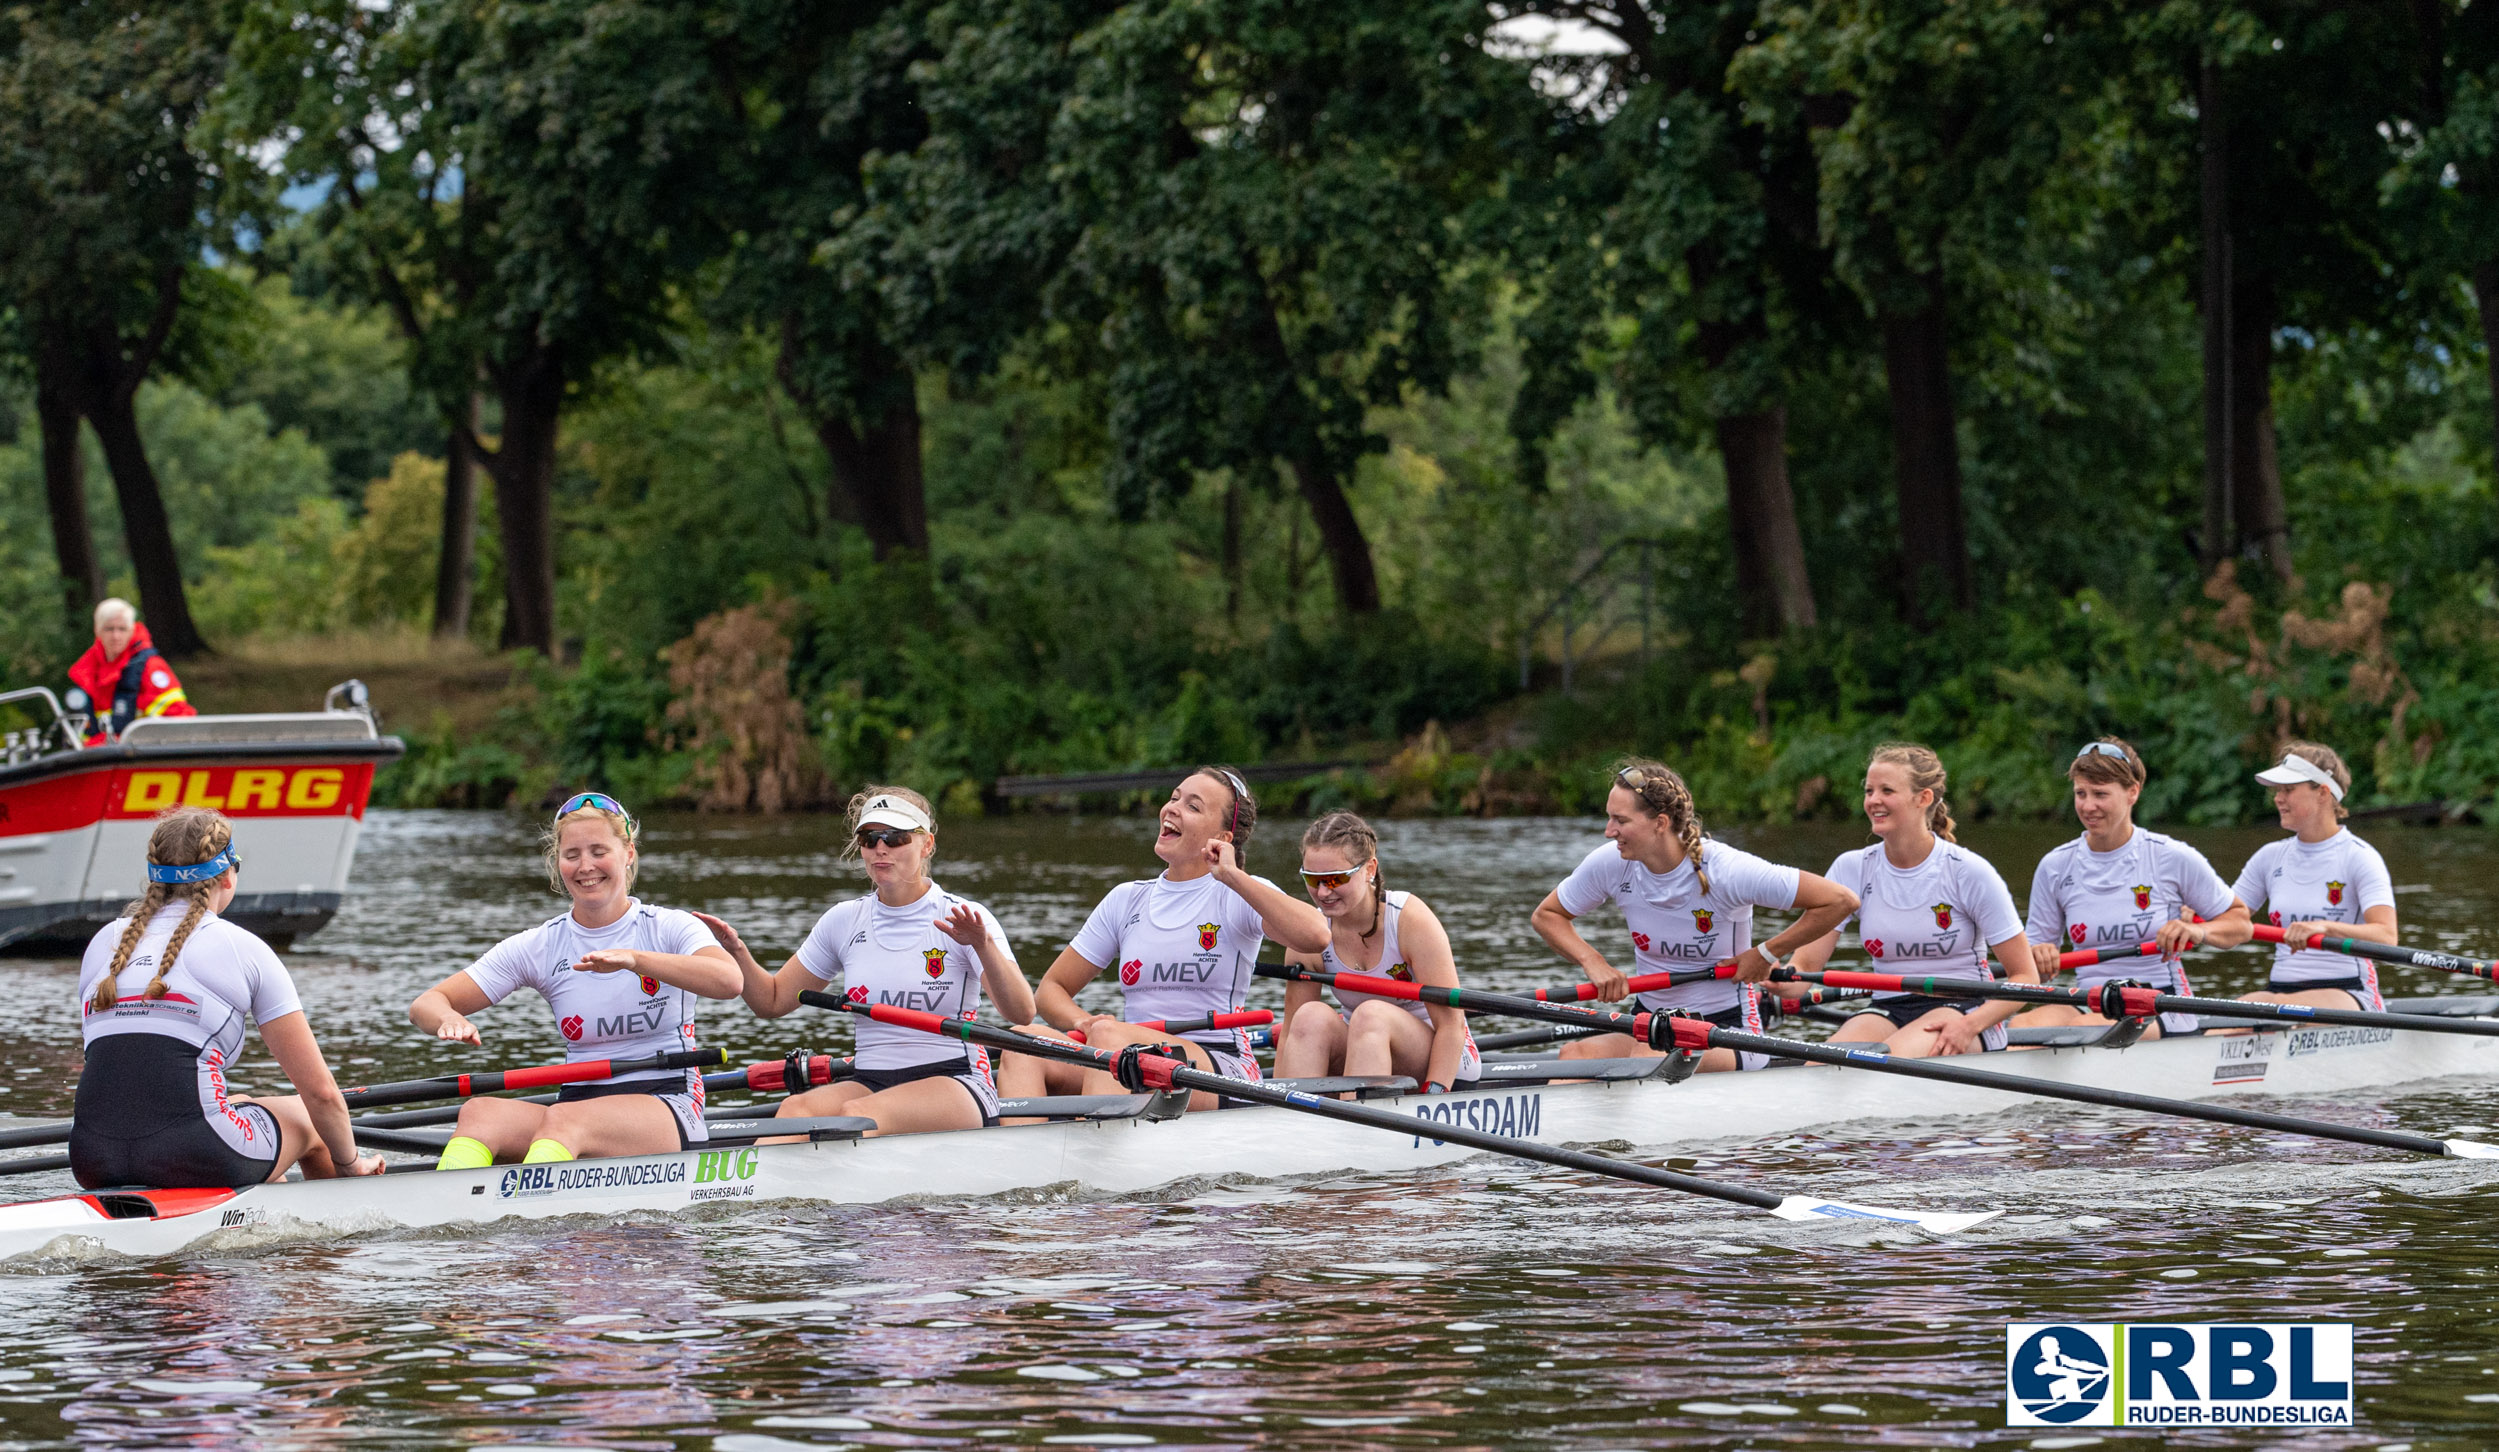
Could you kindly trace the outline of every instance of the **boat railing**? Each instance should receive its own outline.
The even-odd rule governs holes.
[[[81,744],[76,727],[56,695],[48,688],[36,686],[0,692],[0,708],[19,702],[40,700],[50,708],[51,719],[29,728],[6,732],[0,739],[0,764],[15,764],[60,750],[75,749]],[[47,743],[56,740],[57,745]]]
[[[323,711],[319,712],[247,714],[185,717],[154,717],[132,722],[119,737],[125,745],[190,746],[237,743],[313,743],[374,740],[378,735],[372,716],[358,711]]]

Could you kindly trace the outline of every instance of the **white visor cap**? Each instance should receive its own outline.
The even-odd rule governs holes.
[[[893,795],[879,795],[870,800],[863,812],[858,825],[862,828],[883,826],[920,831],[933,831],[933,825],[928,815],[907,800]]]
[[[2286,754],[2279,764],[2255,775],[2257,781],[2276,786],[2287,786],[2306,782],[2324,786],[2338,802],[2346,793],[2329,772],[2306,758],[2293,754]]]

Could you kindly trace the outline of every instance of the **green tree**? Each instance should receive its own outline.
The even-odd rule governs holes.
[[[2384,183],[2388,198],[2416,244],[2412,251],[2433,289],[2460,275],[2471,289],[2477,310],[2495,428],[2499,426],[2499,7],[2462,0],[2425,0],[2408,8],[2415,35],[2406,55],[2414,64],[2410,104],[2396,107],[2389,128],[2398,156]]]

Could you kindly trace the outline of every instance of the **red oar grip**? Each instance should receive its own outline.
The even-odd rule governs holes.
[[[1338,972],[1332,977],[1333,985],[1354,992],[1418,1002],[1423,1001],[1419,985],[1378,976]]]
[[[2060,969],[2077,968],[2128,957],[2157,956],[2161,951],[2157,941],[2146,941],[2127,948],[2105,948],[2080,950],[2059,954],[2058,965]]]
[[[945,1033],[950,1020],[935,1014],[883,1004],[866,1006],[865,1015],[874,1021],[904,1027],[935,1034]]]
[[[1244,1027],[1258,1027],[1270,1025],[1274,1019],[1273,1012],[1266,1010],[1245,1010],[1245,1011],[1217,1013],[1210,1016],[1208,1021],[1210,1029],[1226,1029]]]
[[[1821,975],[1820,980],[1825,987],[1866,989],[1890,991],[1902,991],[1904,980],[1898,975],[1869,973],[1843,970],[1828,970]]]
[[[491,1089],[526,1089],[608,1078],[613,1071],[612,1061],[601,1060],[507,1070],[499,1075],[472,1075],[472,1082],[481,1084],[478,1093]],[[482,1081],[499,1078],[501,1083],[485,1086]]]

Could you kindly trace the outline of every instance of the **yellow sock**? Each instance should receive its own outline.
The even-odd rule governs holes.
[[[562,1144],[554,1140],[541,1138],[532,1143],[523,1159],[524,1164],[569,1161],[575,1158],[574,1154]]]
[[[436,1166],[436,1170],[459,1170],[489,1167],[493,1164],[493,1152],[484,1142],[471,1137],[456,1134],[445,1146]]]

